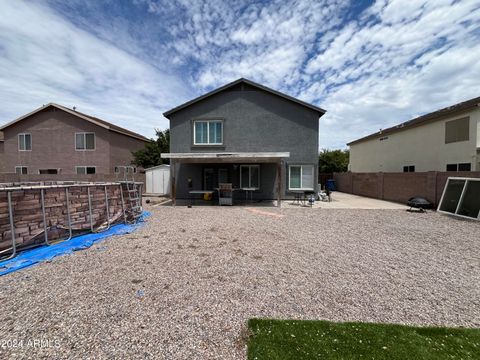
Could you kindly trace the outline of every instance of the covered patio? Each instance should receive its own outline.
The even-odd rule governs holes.
[[[193,202],[196,198],[211,198],[211,202],[227,205],[233,205],[250,201],[276,200],[277,206],[280,206],[282,197],[285,192],[285,160],[290,157],[290,152],[234,152],[230,153],[220,152],[199,152],[197,153],[167,153],[161,154],[162,158],[170,158],[171,172],[171,194],[173,205],[177,205],[177,200],[184,200]]]

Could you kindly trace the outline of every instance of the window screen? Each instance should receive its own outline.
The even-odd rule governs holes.
[[[294,190],[313,190],[314,184],[314,167],[311,165],[293,165],[288,169],[290,169],[289,174],[289,189]]]
[[[462,164],[458,164],[458,171],[471,171],[471,164],[469,163],[460,163]]]
[[[87,150],[93,150],[95,147],[95,135],[92,133],[86,133],[85,136],[85,146]]]
[[[75,146],[76,150],[94,150],[95,148],[95,134],[93,133],[76,133],[75,136]]]
[[[470,118],[466,117],[460,119],[449,121],[445,123],[445,144],[452,143],[462,141],[469,141],[469,126]]]
[[[299,166],[291,166],[290,169],[289,188],[292,189],[300,189],[301,187],[301,167]]]
[[[32,149],[31,138],[31,134],[19,134],[18,137],[19,146],[19,150],[24,151],[28,151]]]
[[[76,173],[79,174],[94,174],[96,173],[96,169],[95,167],[91,167],[79,166],[77,167],[76,168]]]
[[[243,188],[250,188],[259,189],[260,182],[259,175],[260,177],[259,165],[241,165],[240,168],[240,187]]]
[[[58,174],[58,169],[40,169],[39,172],[39,174]]]
[[[223,122],[218,120],[194,121],[194,144],[197,145],[205,144],[216,145],[221,145],[223,142]]]
[[[18,166],[16,167],[15,168],[15,173],[18,174],[26,174],[28,173],[27,168],[28,167],[22,166]]]
[[[466,187],[464,195],[457,214],[465,216],[474,218],[478,218],[480,210],[480,181],[468,181]]]
[[[465,184],[465,180],[448,180],[442,202],[440,206],[440,210],[451,213],[455,213],[458,205],[463,188]]]
[[[313,189],[313,166],[302,166],[302,188],[307,189]]]

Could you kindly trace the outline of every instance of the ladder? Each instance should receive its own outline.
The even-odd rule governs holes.
[[[142,205],[142,193],[141,195],[139,184],[135,182],[135,174],[136,168],[133,166],[118,166],[117,169],[123,169],[123,176],[124,174],[123,182],[125,185],[128,195],[127,199],[128,203],[126,211],[129,215],[125,217],[126,223],[135,223],[142,215],[143,210]]]

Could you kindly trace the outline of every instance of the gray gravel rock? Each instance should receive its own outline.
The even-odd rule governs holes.
[[[395,210],[291,209],[263,208],[258,212],[242,207],[155,207],[145,226],[133,234],[110,238],[92,248],[0,278],[0,300],[1,304],[0,343],[0,358],[50,358],[236,359],[245,357],[245,323],[251,317],[383,322],[407,324],[480,327],[480,223],[449,218],[435,213],[416,214]],[[13,341],[22,342],[22,346],[13,347]],[[34,340],[44,342],[35,347]]]

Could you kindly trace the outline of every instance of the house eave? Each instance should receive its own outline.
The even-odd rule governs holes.
[[[180,162],[221,162],[225,163],[246,162],[277,162],[290,157],[290,152],[210,152],[206,153],[165,153],[161,154],[161,158],[170,159]]]
[[[184,103],[163,113],[166,118],[170,118],[170,114],[171,115],[177,112],[198,102],[216,94],[240,83],[244,83],[282,98],[302,106],[310,109],[318,113],[320,118],[322,116],[326,113],[326,110],[319,107],[278,91],[244,78],[241,78],[222,86],[207,93]]]

